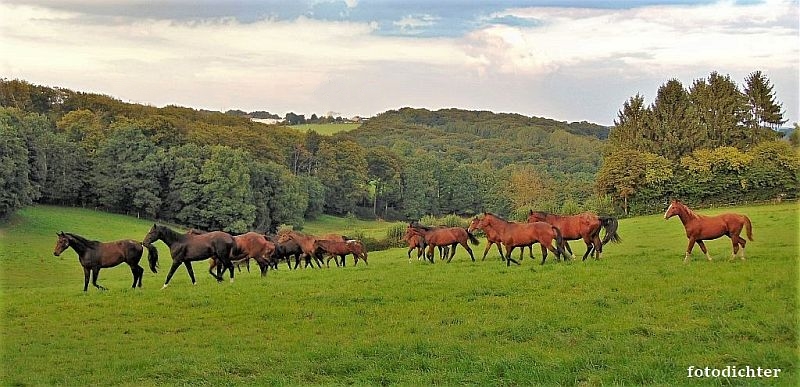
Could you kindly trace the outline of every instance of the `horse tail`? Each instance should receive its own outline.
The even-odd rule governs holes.
[[[749,217],[745,216],[743,216],[745,221],[745,225],[746,233],[748,240],[753,241],[752,232],[752,226]]]
[[[158,261],[158,252],[156,247],[151,244],[142,243],[142,247],[143,245],[148,251],[148,259],[151,271],[154,273],[157,273]]]
[[[466,229],[464,229],[471,244],[472,243],[474,245],[479,245],[480,242],[479,241],[475,236]]]
[[[601,227],[606,229],[605,237],[600,244],[604,245],[610,242],[619,243],[622,241],[621,238],[617,232],[618,226],[618,220],[613,217],[599,217],[601,223]]]
[[[562,234],[559,228],[552,226],[552,228],[555,232],[556,238],[556,250],[557,256],[561,256],[565,254],[564,243],[563,235]]]

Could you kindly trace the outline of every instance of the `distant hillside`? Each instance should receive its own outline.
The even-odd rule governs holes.
[[[567,123],[539,117],[529,117],[518,114],[496,113],[485,111],[471,111],[455,109],[432,111],[425,109],[403,108],[399,110],[391,110],[373,117],[359,128],[340,136],[352,138],[365,147],[380,145],[388,147],[401,154],[416,151],[430,152],[463,163],[480,163],[487,161],[496,169],[512,163],[530,163],[554,172],[572,173],[577,172],[596,172],[601,162],[601,150],[603,140],[608,136],[609,128],[586,122]]]

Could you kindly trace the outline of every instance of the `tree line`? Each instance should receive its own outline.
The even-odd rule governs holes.
[[[168,221],[206,230],[221,229],[238,232],[250,229],[270,231],[285,223],[301,228],[303,221],[324,213],[395,219],[417,219],[423,215],[470,214],[486,210],[508,215],[520,207],[537,203],[559,209],[563,203],[574,205],[592,197],[593,174],[600,162],[599,145],[608,129],[587,123],[570,124],[525,116],[451,110],[432,112],[422,109],[400,109],[372,119],[368,127],[333,137],[301,132],[284,126],[258,124],[238,115],[172,106],[160,108],[123,102],[108,96],[40,86],[17,80],[1,80],[0,85],[0,124],[3,135],[3,187],[0,215],[5,216],[20,207],[33,202],[89,207]],[[387,146],[375,140],[389,131],[405,137]],[[415,131],[404,135],[396,131],[411,125]],[[427,131],[430,142],[414,137]],[[534,185],[540,197],[526,193]],[[514,137],[515,128],[525,132]],[[477,116],[481,122],[469,126]]]
[[[624,103],[610,132],[605,154],[596,181],[598,194],[610,196],[620,212],[638,214],[658,211],[671,196],[699,205],[790,198],[797,198],[800,164],[797,151],[788,141],[782,141],[776,129],[785,123],[781,105],[776,99],[772,84],[762,72],[756,71],[747,76],[741,89],[729,76],[713,72],[706,78],[696,79],[687,90],[678,79],[669,80],[658,89],[654,102],[646,107],[643,95],[637,94]]]

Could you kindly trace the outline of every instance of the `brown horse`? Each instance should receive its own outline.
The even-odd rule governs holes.
[[[489,230],[484,230],[488,242],[483,255],[482,260],[485,260],[486,256],[492,245],[496,246],[500,255],[503,260],[505,260],[505,257],[501,249],[501,241],[499,236],[494,228]],[[472,220],[467,230],[471,232],[478,229],[477,225],[480,221],[479,217],[472,218]],[[527,246],[529,248],[530,256],[533,259],[532,248],[532,244]],[[524,251],[524,245],[520,252],[520,259],[521,261]]]
[[[593,250],[596,252],[595,259],[600,259],[603,245],[612,242],[617,243],[622,241],[617,232],[618,222],[617,218],[599,216],[589,212],[582,213],[577,215],[565,216],[530,210],[528,217],[528,223],[539,222],[546,222],[556,227],[560,230],[565,241],[575,240],[583,239],[588,249],[581,260],[585,260],[591,254]],[[574,255],[568,243],[565,242],[565,246],[570,255]],[[601,229],[605,229],[605,238],[601,241],[600,236]]]
[[[341,258],[343,267],[346,256],[352,254],[354,258],[354,265],[357,265],[358,260],[361,259],[367,264],[367,254],[366,250],[361,242],[356,240],[341,241],[327,240],[317,240],[314,242],[315,250],[315,256],[321,257],[322,254],[328,254],[328,258],[325,265],[329,267],[329,260],[333,258],[337,266],[340,266],[337,257]]]
[[[107,290],[102,286],[97,284],[100,269],[114,267],[124,262],[128,264],[133,276],[132,288],[141,287],[144,270],[139,264],[143,251],[142,243],[131,240],[123,240],[111,242],[104,242],[92,241],[76,234],[60,232],[53,252],[54,256],[58,256],[70,246],[78,255],[79,261],[84,271],[84,293],[87,289],[91,272],[93,286],[101,290]],[[151,271],[157,273],[157,253],[154,246],[147,244]]]
[[[541,264],[545,263],[548,249],[554,253],[558,260],[563,252],[564,240],[558,228],[547,223],[542,222],[528,223],[518,223],[510,222],[496,215],[489,213],[484,213],[475,227],[484,230],[488,234],[493,233],[497,235],[501,242],[506,248],[506,262],[508,267],[512,261],[519,265],[517,261],[512,258],[513,248],[527,246],[537,242],[541,244],[543,257]]]
[[[235,244],[232,236],[224,232],[216,231],[199,235],[179,233],[164,226],[154,224],[144,239],[143,244],[148,245],[157,240],[161,240],[169,247],[173,262],[162,289],[167,287],[174,273],[181,264],[185,266],[193,284],[197,282],[190,262],[206,259],[211,257],[223,262],[222,266],[217,265],[217,275],[212,274],[218,282],[222,281],[223,267],[230,270],[231,283],[234,278],[234,269],[230,259],[232,250]]]
[[[335,240],[343,242],[347,240],[344,236],[336,234],[327,234],[326,236],[319,238],[312,235],[306,234],[291,230],[280,233],[278,240],[279,243],[285,243],[291,241],[293,241],[297,243],[302,251],[301,257],[305,257],[305,263],[304,268],[310,266],[313,268],[312,257],[320,269],[323,262],[322,257],[316,253],[316,249],[314,242],[318,240]],[[299,264],[299,260],[295,263],[295,269]]]
[[[446,246],[450,246],[449,256],[447,262],[449,263],[454,256],[458,244],[462,245],[468,252],[473,262],[475,261],[473,253],[467,242],[468,241],[474,245],[479,245],[479,240],[464,228],[460,227],[453,227],[435,228],[424,226],[415,222],[411,222],[407,228],[407,232],[423,237],[426,243],[430,246],[442,247]],[[428,257],[431,263],[433,263],[432,255]]]
[[[426,246],[424,240],[421,236],[412,234],[408,229],[402,239],[408,243],[408,249],[407,254],[408,258],[408,262],[411,263],[411,252],[416,249],[417,251],[417,259],[421,260]]]
[[[233,237],[235,245],[231,252],[231,263],[248,261],[253,258],[259,265],[262,277],[266,275],[269,267],[271,266],[271,259],[272,255],[275,250],[275,245],[263,235],[255,232],[250,232],[239,235]],[[213,275],[212,270],[219,264],[215,258],[210,261],[209,273]],[[248,272],[249,270],[249,262],[248,264]]]
[[[753,242],[751,221],[747,216],[733,213],[726,213],[715,216],[705,216],[697,214],[680,201],[672,200],[664,215],[665,220],[677,215],[684,226],[689,241],[685,256],[684,263],[689,261],[694,244],[698,244],[708,260],[712,261],[703,240],[712,240],[725,235],[731,239],[733,249],[731,260],[735,259],[741,246],[741,260],[745,259],[745,251],[746,240],[739,235],[744,227],[748,239]]]

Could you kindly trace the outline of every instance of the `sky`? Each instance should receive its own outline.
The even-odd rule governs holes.
[[[759,69],[770,79],[789,125],[798,122],[800,47],[798,0],[735,1],[583,0],[438,0],[187,1],[183,0],[3,0],[0,4],[0,78],[21,79],[36,84],[110,95],[123,101],[158,106],[174,105],[211,110],[263,110],[283,116],[287,113],[369,117],[385,111],[407,107],[432,109],[454,108],[523,114],[571,122],[585,121],[612,126],[624,102],[639,93],[651,104],[660,86],[675,78],[687,88],[715,71],[728,76],[742,89],[747,75]]]

